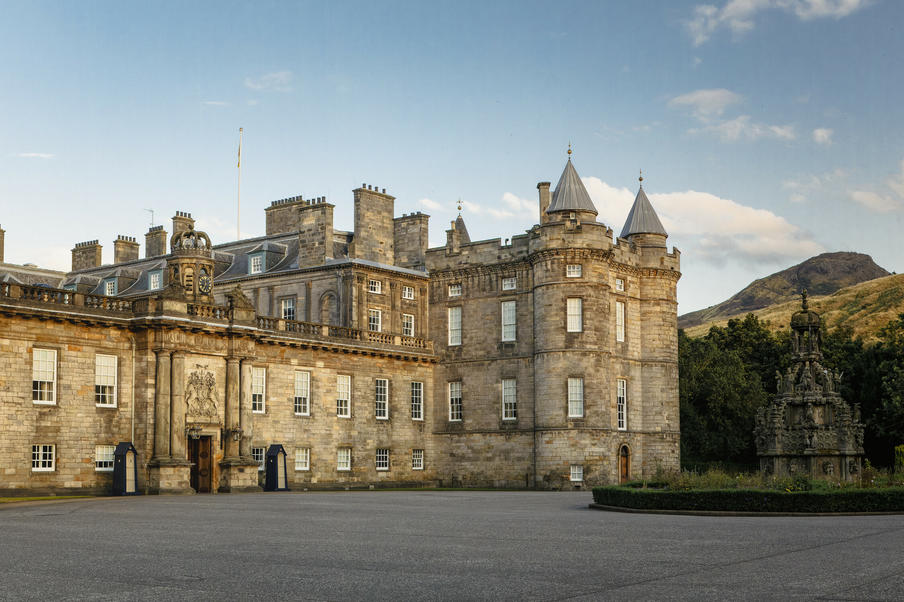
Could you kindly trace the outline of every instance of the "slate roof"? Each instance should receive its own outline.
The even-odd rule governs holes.
[[[621,232],[620,237],[625,238],[633,234],[661,234],[667,236],[667,233],[641,186]]]
[[[455,228],[460,234],[460,238],[461,244],[469,244],[471,241],[467,228],[463,219],[460,214],[455,221]]]
[[[563,172],[553,193],[552,199],[545,213],[552,213],[560,211],[588,211],[596,215],[598,213],[569,157]]]

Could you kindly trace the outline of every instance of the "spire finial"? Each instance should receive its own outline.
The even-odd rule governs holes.
[[[457,207],[459,214],[458,212],[458,217],[461,217],[462,206],[462,202],[460,197],[459,196]]]
[[[570,141],[569,140],[567,153],[568,157],[569,162],[570,161],[572,153],[572,145]]]
[[[644,177],[643,179],[642,173],[642,169],[640,169],[639,172],[639,179],[641,189],[642,188],[642,184]]]
[[[802,300],[802,310],[807,311],[808,309],[808,294],[806,289],[803,289],[802,294],[801,292]]]

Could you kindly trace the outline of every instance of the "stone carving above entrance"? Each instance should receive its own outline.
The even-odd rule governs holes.
[[[196,369],[190,374],[186,386],[186,395],[187,415],[193,416],[218,418],[218,399],[216,387],[216,380],[214,374],[201,364],[196,364]]]

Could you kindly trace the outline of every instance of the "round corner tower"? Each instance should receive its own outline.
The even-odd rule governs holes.
[[[620,237],[613,243],[613,230],[596,221],[597,212],[570,159],[550,199],[546,183],[540,185],[541,224],[531,231],[529,257],[532,270],[533,294],[535,434],[535,480],[538,488],[591,486],[650,476],[660,467],[666,470],[679,468],[679,434],[676,282],[680,276],[680,254],[666,249],[667,234],[641,186]]]

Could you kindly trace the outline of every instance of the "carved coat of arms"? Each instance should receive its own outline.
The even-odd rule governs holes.
[[[217,417],[218,413],[217,406],[218,402],[215,375],[200,364],[196,364],[196,370],[191,373],[188,379],[186,389],[186,403],[189,416]]]

